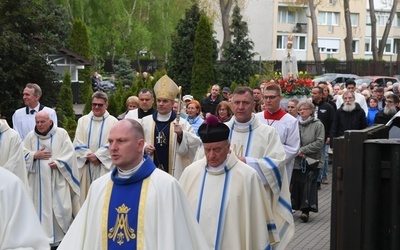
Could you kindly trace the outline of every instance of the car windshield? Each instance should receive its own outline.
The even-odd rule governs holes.
[[[335,78],[335,75],[323,75],[325,76],[320,76],[314,79],[313,80],[313,81],[319,83],[317,82],[326,81],[330,81]]]
[[[357,78],[359,79],[355,79],[356,85],[360,85],[364,83],[368,84],[368,85],[374,80],[370,78]]]

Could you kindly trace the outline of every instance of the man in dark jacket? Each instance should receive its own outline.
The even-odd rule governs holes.
[[[213,114],[214,116],[216,113],[216,108],[217,106],[222,100],[219,95],[220,91],[220,89],[219,85],[213,85],[211,91],[210,95],[201,100],[201,109],[204,117],[206,118],[209,114]]]
[[[344,102],[340,108],[336,112],[335,117],[331,131],[331,138],[340,137],[338,136],[343,136],[346,130],[356,130],[363,129],[367,127],[367,123],[365,113],[358,103],[355,102],[355,97],[354,92],[350,91],[346,91],[343,95],[343,100]]]
[[[312,89],[311,99],[312,97],[312,102],[315,107],[314,117],[319,119],[323,123],[325,131],[325,137],[324,139],[325,143],[321,150],[321,165],[320,172],[318,178],[317,185],[319,189],[321,183],[325,184],[329,184],[327,179],[328,171],[328,160],[329,162],[328,153],[330,141],[330,133],[335,114],[335,110],[332,105],[327,102],[323,100],[324,91],[322,87],[317,86]]]
[[[398,106],[399,102],[399,98],[397,95],[393,94],[388,94],[385,100],[385,104],[386,104],[383,109],[378,112],[375,117],[374,124],[386,124],[399,110]]]

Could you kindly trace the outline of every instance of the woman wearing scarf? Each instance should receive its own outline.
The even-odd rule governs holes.
[[[314,105],[309,101],[303,101],[298,104],[300,137],[300,148],[296,158],[291,183],[291,195],[292,209],[302,211],[301,218],[304,222],[308,222],[309,216],[309,212],[318,212],[318,203],[317,180],[319,172],[318,168],[321,150],[324,144],[324,126],[318,119],[313,116],[314,112]]]
[[[200,126],[203,122],[204,120],[201,116],[201,107],[199,102],[195,100],[193,100],[189,102],[186,107],[187,120],[192,127],[196,135],[199,136],[198,131],[198,130]]]

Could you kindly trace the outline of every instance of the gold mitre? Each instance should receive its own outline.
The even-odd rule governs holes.
[[[172,100],[174,100],[177,95],[179,91],[178,87],[174,81],[166,75],[165,75],[159,79],[156,83],[154,87],[154,91],[156,96],[156,98],[162,98]]]

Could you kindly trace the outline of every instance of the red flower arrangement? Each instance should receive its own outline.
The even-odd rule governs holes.
[[[283,97],[288,98],[295,96],[300,97],[307,96],[308,98],[314,85],[314,84],[311,78],[301,78],[295,79],[294,77],[290,77],[288,78],[278,79],[274,81],[277,82],[281,88]]]

